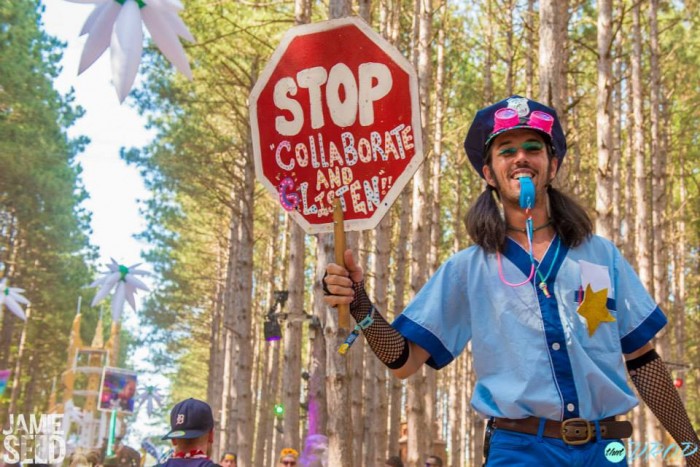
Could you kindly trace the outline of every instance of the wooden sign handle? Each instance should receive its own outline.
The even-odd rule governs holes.
[[[342,208],[339,198],[336,198],[334,204],[333,218],[334,222],[334,242],[335,260],[336,264],[345,267],[344,254],[346,247],[344,224],[344,220]],[[347,330],[350,329],[350,322],[349,305],[345,304],[340,304],[337,306],[338,314],[338,328]]]

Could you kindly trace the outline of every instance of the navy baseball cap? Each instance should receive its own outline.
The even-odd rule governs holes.
[[[194,398],[190,398],[180,402],[173,407],[170,414],[171,424],[171,431],[162,438],[163,440],[168,439],[191,439],[198,438],[212,430],[214,426],[214,421],[211,408],[206,402]]]
[[[560,167],[567,150],[564,133],[555,110],[538,102],[520,96],[515,95],[478,111],[475,116],[464,142],[464,148],[471,163],[478,174],[483,178],[483,169],[486,150],[495,137],[510,130],[519,129],[529,129],[540,133],[548,144],[552,147],[554,154],[559,160]]]

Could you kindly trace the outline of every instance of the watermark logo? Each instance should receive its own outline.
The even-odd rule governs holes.
[[[630,441],[628,443],[628,455],[630,460],[641,459],[650,459],[654,458],[664,460],[669,460],[673,459],[678,460],[696,453],[700,448],[697,444],[689,442],[683,442],[679,444],[673,443],[666,445],[660,442],[654,441],[644,442],[646,443]]]
[[[9,414],[9,427],[1,432],[4,436],[3,445],[4,449],[3,460],[6,464],[26,463],[45,464],[59,464],[64,460],[66,452],[65,434],[62,429],[62,414],[45,414],[37,415]]]
[[[625,459],[626,450],[624,445],[619,442],[615,441],[610,443],[605,447],[604,454],[607,460],[612,463],[618,463]]]

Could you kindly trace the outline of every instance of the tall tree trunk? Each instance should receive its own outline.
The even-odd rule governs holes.
[[[644,145],[643,122],[642,58],[642,41],[640,4],[633,5],[633,52],[631,57],[632,71],[632,83],[634,126],[633,152],[635,160],[635,186],[636,208],[635,226],[637,267],[640,279],[649,292],[653,295],[651,251],[651,246],[649,236],[649,219],[647,174],[646,163],[647,158]],[[645,418],[645,428],[647,439],[661,439],[656,436],[658,430],[656,418],[646,409]],[[651,465],[656,465],[656,460],[651,458]]]
[[[568,110],[566,103],[567,87],[566,79],[567,75],[566,65],[568,60],[567,37],[567,28],[569,16],[568,9],[568,0],[541,0],[540,5],[539,53],[539,101],[552,107],[556,110],[561,124],[565,133],[567,132]],[[568,179],[570,171],[568,165],[564,164],[559,168],[558,181],[563,186],[570,185]]]
[[[627,230],[626,241],[624,245],[623,253],[628,260],[637,268],[638,268],[635,250],[637,244],[636,229],[636,210],[635,189],[629,189],[625,191],[625,223]],[[626,180],[630,180],[634,179],[635,160],[633,152],[635,146],[634,115],[634,97],[632,92],[627,92],[627,113],[626,120],[631,123],[627,132],[627,140],[624,146],[623,156],[625,163]],[[632,78],[630,74],[627,85],[631,89]],[[631,58],[627,67],[632,70]]]
[[[622,123],[623,107],[622,84],[622,73],[623,61],[621,58],[621,39],[618,38],[615,49],[616,51],[613,63],[613,75],[615,84],[613,88],[613,94],[612,98],[614,130],[613,130],[611,154],[612,178],[613,182],[612,187],[612,224],[613,224],[611,240],[621,249],[625,237],[621,235],[621,227],[623,215],[622,208],[622,188],[621,169],[622,157],[621,153],[622,139]]]
[[[435,96],[435,109],[433,133],[433,157],[431,163],[431,195],[430,240],[428,262],[429,274],[433,274],[439,266],[440,259],[439,254],[442,232],[440,224],[441,214],[440,189],[440,177],[443,147],[444,110],[445,106],[444,97],[445,75],[445,33],[444,26],[447,22],[447,6],[443,4],[440,9],[443,13],[443,17],[440,23],[442,26],[438,29],[436,48],[436,75],[434,92]]]
[[[652,162],[652,234],[651,238],[653,247],[653,288],[656,301],[669,313],[673,313],[674,309],[667,307],[668,293],[668,281],[666,245],[664,240],[670,237],[668,228],[664,219],[666,211],[666,198],[667,160],[666,151],[662,144],[663,136],[660,123],[662,112],[661,94],[662,86],[660,71],[660,59],[658,23],[657,17],[658,5],[658,0],[651,0],[649,4],[650,66],[651,81],[650,86],[650,158]],[[668,357],[670,345],[668,333],[663,330],[657,337],[659,354],[663,357]],[[672,323],[672,317],[668,320]]]
[[[534,8],[535,0],[527,0],[527,10],[525,23],[526,33],[525,57],[526,63],[525,67],[526,73],[526,97],[531,98],[534,94],[534,62],[532,50],[533,52],[535,50],[534,27],[536,17],[535,15]]]
[[[223,391],[223,376],[224,360],[222,330],[222,322],[224,294],[225,287],[221,285],[225,282],[225,263],[224,246],[218,244],[217,251],[217,274],[214,295],[215,299],[212,308],[212,314],[210,334],[209,359],[207,394],[207,400],[211,406],[215,421],[215,437],[212,449],[217,458],[221,450],[220,445],[222,429],[221,421],[222,417],[221,410],[222,404],[221,395]]]
[[[371,0],[357,0],[358,6],[358,12],[359,16],[363,19],[369,24],[371,24]]]
[[[368,385],[365,391],[366,406],[365,414],[370,423],[365,444],[366,452],[362,465],[381,465],[386,459],[388,442],[387,435],[388,412],[389,412],[387,393],[387,369],[368,349],[367,353],[366,373],[368,377]],[[386,214],[375,231],[373,272],[374,282],[372,288],[375,306],[385,314],[388,307],[387,291],[389,286],[389,279],[388,275],[391,243],[391,216]],[[371,400],[370,394],[374,394],[375,400]]]
[[[471,425],[470,436],[472,440],[474,465],[481,465],[483,461],[483,447],[485,423],[483,416],[470,409],[470,417]],[[473,392],[476,380],[476,375],[474,369],[471,346],[468,347],[468,359],[467,373],[463,379],[468,382],[467,387],[464,392],[466,393],[465,401],[465,407],[469,407],[466,400]]]
[[[228,244],[227,267],[225,279],[223,314],[223,361],[220,409],[220,423],[219,444],[223,450],[238,450],[235,434],[235,422],[232,418],[232,385],[236,352],[234,346],[233,328],[236,320],[234,307],[235,297],[234,286],[238,262],[239,246],[241,245],[240,210],[241,199],[237,197],[237,188],[231,188],[231,206]]]
[[[596,177],[596,199],[595,203],[596,215],[596,232],[607,238],[612,238],[612,199],[613,183],[611,165],[613,119],[612,110],[612,61],[611,57],[612,45],[612,0],[598,0],[598,36],[598,71],[597,104],[597,151],[598,155]]]
[[[675,321],[674,325],[675,337],[675,358],[677,362],[685,362],[686,324],[686,267],[687,238],[686,227],[686,201],[687,197],[685,165],[685,160],[683,151],[679,151],[679,205],[677,209],[678,216],[677,229],[677,237],[674,243],[676,250],[674,256],[675,262],[674,269],[676,280],[674,281],[675,287],[674,293]],[[687,394],[685,385],[679,389],[685,404]]]
[[[337,311],[326,306],[322,301],[317,306],[325,308],[326,314],[324,334],[327,348],[326,357],[327,373],[326,378],[327,412],[335,415],[328,420],[328,429],[329,447],[328,464],[340,467],[351,467],[353,455],[352,451],[351,428],[352,421],[350,409],[350,396],[349,389],[350,385],[348,363],[344,356],[338,354],[337,350],[343,342],[346,336],[339,327]],[[321,234],[318,237],[318,260],[324,265],[334,261],[333,235]],[[347,16],[352,12],[348,0],[331,0],[329,6],[329,18],[333,19]],[[318,276],[317,285],[321,282],[322,276]],[[348,247],[352,249],[348,242]]]
[[[327,407],[327,396],[325,388],[325,383],[327,376],[326,364],[327,360],[327,350],[323,332],[325,320],[325,306],[323,306],[323,290],[317,285],[313,287],[314,303],[320,305],[313,308],[313,316],[309,331],[311,340],[310,373],[308,396],[308,434],[327,434],[329,413]],[[323,277],[325,270],[325,265],[319,261],[316,267],[316,277]]]
[[[22,363],[26,346],[27,332],[28,327],[31,317],[32,310],[31,305],[28,305],[25,312],[26,320],[23,324],[21,335],[16,357],[14,370],[12,374],[12,380],[10,401],[8,410],[8,414],[14,414],[16,413],[18,397],[19,397],[22,369],[23,371]]]
[[[327,401],[327,412],[334,415],[328,418],[328,427],[329,449],[328,465],[343,467],[352,467],[352,451],[350,403],[349,380],[347,361],[344,356],[338,354],[337,350],[343,342],[346,336],[339,330],[337,311],[328,307],[321,301],[314,305],[320,307],[325,311],[325,320],[324,334],[326,342],[326,365],[327,371],[325,385]],[[333,235],[328,234],[318,234],[318,261],[325,265],[334,261]],[[319,285],[323,276],[322,273],[316,277]],[[321,272],[326,268],[317,270]]]
[[[266,440],[271,437],[272,402],[275,396],[271,391],[272,384],[271,375],[273,371],[272,360],[273,349],[278,347],[263,339],[259,339],[255,345],[259,348],[258,355],[258,360],[255,365],[258,369],[256,379],[259,384],[255,386],[256,402],[256,424],[255,437],[252,460],[255,465],[264,465],[265,449]],[[281,269],[278,264],[279,258],[286,258],[284,246],[280,247],[280,215],[272,215],[271,236],[272,240],[266,251],[266,259],[270,273],[267,275],[265,297],[263,302],[269,304],[275,303],[274,295],[276,275]],[[260,329],[254,334],[260,338]]]
[[[405,191],[400,197],[400,209],[397,222],[398,230],[396,246],[396,276],[394,280],[394,298],[393,317],[396,318],[403,310],[405,306],[406,284],[406,272],[409,268],[409,260],[407,248],[411,224],[411,193]],[[401,419],[403,395],[403,384],[401,380],[392,377],[391,392],[391,408],[389,434],[389,452],[395,454],[399,453],[399,439],[401,435]]]
[[[256,438],[254,461],[256,465],[270,465],[276,457],[274,441],[278,433],[275,427],[276,419],[273,415],[273,404],[280,400],[278,396],[280,373],[280,356],[281,342],[277,341],[263,342],[265,348],[262,366],[264,370],[263,379],[263,385],[260,389],[261,397],[258,409],[258,428]],[[280,278],[279,290],[288,290],[285,281],[288,269],[288,240],[289,225],[293,222],[289,216],[285,215],[285,222],[281,239],[281,246],[279,246],[280,233],[278,216],[274,216],[272,230],[274,239],[268,250],[268,260],[271,272],[268,282],[267,304],[271,306],[275,301],[274,295],[276,279]]]
[[[494,61],[494,54],[493,45],[495,40],[493,6],[491,1],[487,1],[486,6],[487,10],[486,15],[482,15],[480,19],[487,24],[484,25],[485,36],[484,41],[486,47],[484,60],[483,93],[485,103],[490,104],[494,101],[494,95],[493,74],[492,70]]]
[[[16,217],[12,215],[10,220],[9,235],[7,246],[7,253],[5,253],[5,270],[2,279],[7,279],[10,286],[14,278],[18,255],[20,250],[19,245],[20,229]],[[8,368],[10,359],[10,351],[16,317],[11,313],[6,312],[2,314],[2,331],[0,334],[0,368]]]
[[[640,4],[636,3],[633,7],[633,52],[631,56],[631,64],[632,68],[631,85],[633,104],[633,146],[635,182],[635,196],[636,200],[635,207],[636,214],[634,227],[636,240],[636,260],[639,276],[644,286],[652,293],[650,249],[648,221],[649,217],[646,159],[646,153],[644,144],[643,121],[642,57],[642,39],[640,19]]]
[[[462,439],[463,435],[460,422],[465,415],[465,411],[461,404],[461,397],[460,392],[464,386],[461,371],[463,358],[459,358],[457,361],[453,362],[449,369],[448,374],[449,395],[448,399],[449,403],[449,410],[448,414],[450,427],[451,439],[448,448],[451,455],[451,461],[450,465],[453,467],[465,466],[463,456],[464,456]]]
[[[561,23],[563,19],[560,14],[561,0],[540,0],[539,60],[539,101],[551,106],[563,117],[563,104],[561,100],[562,90],[562,61],[560,35]]]
[[[364,414],[373,413],[375,401],[364,401],[373,397],[377,397],[376,387],[369,387],[371,367],[365,368],[365,357],[369,352],[363,340],[356,350],[345,354],[348,361],[351,407],[351,418],[353,422],[351,426],[352,448],[353,457],[352,461],[353,465],[360,465],[373,447],[365,444],[369,431],[369,420]],[[369,231],[361,231],[358,235],[352,234],[358,238],[358,246],[352,250],[359,253],[359,264],[363,271],[369,271],[370,256],[369,252],[371,240]],[[366,282],[369,293],[373,294],[372,283],[368,275]]]
[[[290,227],[291,233],[290,239],[288,281],[287,287],[289,292],[287,307],[288,317],[284,323],[283,341],[284,345],[282,387],[283,392],[282,396],[285,409],[283,426],[284,430],[283,440],[286,446],[293,447],[300,447],[299,418],[299,403],[301,396],[301,352],[302,322],[304,318],[303,306],[304,302],[304,274],[305,234],[302,228],[296,222],[292,222]]]
[[[251,461],[253,449],[250,433],[250,427],[253,423],[252,394],[251,382],[252,378],[252,338],[251,334],[252,320],[253,260],[254,232],[254,193],[255,179],[251,138],[248,138],[248,144],[245,167],[241,218],[241,241],[236,274],[237,278],[235,312],[236,320],[234,330],[235,339],[238,350],[234,386],[236,390],[236,397],[233,403],[237,407],[236,433],[238,454],[241,459],[239,463],[241,467],[252,467]]]
[[[433,443],[434,431],[432,416],[432,407],[426,407],[426,400],[428,377],[425,366],[408,379],[407,403],[408,409],[408,454],[407,458],[409,465],[415,465]],[[413,297],[426,282],[426,270],[423,266],[428,253],[429,227],[426,221],[426,202],[428,198],[429,174],[429,166],[423,164],[414,175],[412,228],[411,241],[412,248],[411,261],[411,292]],[[430,109],[430,82],[432,77],[430,45],[432,34],[431,26],[432,8],[429,0],[421,0],[419,14],[420,21],[418,48],[418,71],[423,129],[423,135],[429,135]],[[428,143],[424,140],[424,153],[427,154]]]
[[[504,28],[506,52],[505,53],[506,77],[505,81],[506,85],[506,95],[509,96],[514,94],[514,74],[516,49],[514,45],[514,4],[513,0],[510,0],[503,6],[507,14],[507,23]]]

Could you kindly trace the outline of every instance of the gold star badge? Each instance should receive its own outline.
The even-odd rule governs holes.
[[[577,312],[587,320],[588,326],[589,337],[593,335],[601,322],[613,322],[617,320],[609,313],[607,307],[607,293],[608,289],[604,288],[594,293],[589,283],[585,291],[584,297],[578,308]]]

